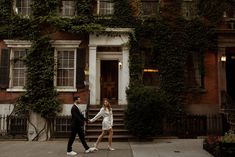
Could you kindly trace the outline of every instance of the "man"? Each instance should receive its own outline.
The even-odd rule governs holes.
[[[72,99],[74,100],[74,104],[71,109],[72,120],[71,123],[71,132],[69,140],[67,146],[67,155],[76,155],[77,153],[73,151],[72,150],[72,146],[76,136],[77,133],[82,144],[85,149],[85,153],[93,152],[94,150],[94,148],[89,148],[89,147],[86,142],[85,139],[84,131],[83,126],[84,128],[84,124],[85,120],[87,123],[88,119],[84,117],[79,108],[80,101],[80,97],[78,96],[76,96]]]

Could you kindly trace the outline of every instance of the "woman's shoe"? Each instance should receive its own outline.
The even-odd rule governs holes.
[[[108,150],[112,151],[115,150],[115,149],[109,146],[108,145]]]
[[[100,150],[97,148],[97,145],[98,144],[94,143],[94,150],[96,151]]]

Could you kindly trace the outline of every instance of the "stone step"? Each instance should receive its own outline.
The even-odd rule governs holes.
[[[129,136],[128,130],[125,129],[124,122],[125,107],[117,105],[113,105],[112,108],[114,121],[113,132],[113,140],[116,141],[127,141],[131,136],[130,134]],[[95,141],[102,131],[102,118],[99,118],[99,119],[92,123],[88,123],[86,127],[86,138],[90,141]],[[89,106],[88,117],[91,118],[92,118],[100,111],[101,105],[91,105]],[[105,138],[109,137],[106,134]]]
[[[95,123],[87,125],[86,124],[86,128],[92,129],[95,128],[100,128],[101,126],[101,125],[97,123],[93,124]],[[115,123],[113,126],[113,128],[124,128],[125,127],[123,123]]]
[[[117,142],[126,142],[132,140],[130,139],[134,139],[136,138],[130,135],[113,135],[112,137],[112,141]],[[90,142],[93,142],[91,141],[95,142],[97,140],[98,136],[99,135],[86,135],[86,140]],[[105,135],[102,140],[102,142],[104,141],[108,141],[108,135]]]
[[[86,132],[86,135],[89,136],[98,136],[102,133],[101,128],[99,131],[95,132]],[[121,136],[125,136],[130,135],[125,132],[113,132],[113,135],[117,136],[115,135]]]

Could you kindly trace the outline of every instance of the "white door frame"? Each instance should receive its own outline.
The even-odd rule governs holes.
[[[119,60],[121,64],[121,66],[119,66],[118,73],[118,103],[119,105],[123,105],[127,104],[126,95],[126,88],[128,87],[129,83],[129,53],[129,49],[125,46],[128,42],[129,38],[128,34],[123,34],[119,36],[115,36],[101,35],[91,34],[89,40],[89,78],[90,100],[90,104],[100,104],[100,61],[103,60]],[[99,46],[118,46],[122,48],[122,52],[97,52],[97,47]]]

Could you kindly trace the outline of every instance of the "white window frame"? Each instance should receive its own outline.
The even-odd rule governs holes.
[[[76,11],[75,8],[75,1],[73,0],[62,0],[62,7],[60,12],[60,16],[65,17],[72,17],[76,15],[75,12]],[[66,10],[69,10],[69,13],[72,15],[66,15]],[[68,6],[63,3],[67,3],[65,2],[69,3],[69,5],[68,3],[69,7],[65,7]],[[72,12],[73,10],[73,14]]]
[[[71,86],[57,86],[57,69],[54,79],[54,85],[57,90],[57,91],[62,92],[77,92],[76,85],[76,72],[77,66],[76,68],[77,56],[77,49],[79,46],[81,42],[82,41],[76,40],[54,40],[56,41],[52,41],[52,47],[54,47],[55,48],[54,53],[55,59],[57,63],[57,57],[58,51],[69,51],[73,50],[74,52],[74,78],[73,87]]]
[[[11,59],[9,60],[11,61],[10,64],[10,72],[11,76],[10,83],[10,88],[19,89],[23,89],[25,87],[26,83],[26,72],[27,68],[25,64],[24,67],[17,68],[18,70],[23,69],[21,70],[25,70],[24,77],[24,84],[22,86],[18,86],[14,85],[14,78],[15,80],[16,76],[14,76],[14,71],[16,68],[14,64],[15,64],[14,61],[15,59],[19,59],[15,57],[16,50],[17,51],[24,51],[26,56],[26,51],[27,51],[26,49],[18,48],[12,48],[10,56]]]
[[[112,0],[97,0],[97,15],[102,15],[100,16],[104,15],[102,16],[109,15],[113,15],[114,11],[114,2],[113,4]],[[106,8],[101,8],[101,3],[104,2],[110,3],[110,5]],[[101,10],[105,10],[105,13],[101,13]]]
[[[54,85],[57,89],[58,91],[62,90],[63,91],[69,91],[73,90],[72,91],[76,90],[76,62],[77,50],[73,48],[56,48],[55,51],[55,59],[57,64],[58,62],[58,51],[63,51],[61,52],[68,51],[73,51],[74,55],[74,59],[73,63],[74,61],[73,65],[74,63],[73,69],[74,73],[73,80],[73,86],[58,86],[57,79],[58,73],[57,69],[58,70],[58,66],[56,66],[57,68],[56,72],[55,73]],[[67,68],[63,68],[61,69],[65,69]]]
[[[20,50],[29,49],[31,47],[31,43],[30,41],[22,40],[4,40],[4,41],[9,49],[10,49],[10,68],[9,79],[10,77],[9,84],[9,89],[8,87],[7,91],[13,91],[17,92],[26,91],[24,88],[24,86],[13,86],[13,64],[14,54],[13,54],[15,50]]]
[[[22,13],[22,11],[20,12],[18,7],[16,6],[17,2],[16,1],[18,0],[15,0],[14,3],[14,9],[15,13],[20,15],[24,17],[29,17],[31,14],[31,6],[30,6],[32,2],[30,1],[32,0],[19,0],[22,1],[26,1],[27,2],[27,6],[25,7],[22,6],[22,3],[20,7],[22,9],[26,9],[26,13]]]
[[[74,77],[74,86],[71,88],[64,88],[66,87],[59,88],[55,86],[57,90],[57,91],[70,92],[77,92],[76,85],[76,67],[77,49],[82,41],[79,40],[53,40],[55,41],[51,41],[52,47],[54,47],[55,50],[54,51],[55,57],[57,60],[56,51],[63,49],[64,50],[69,50],[73,49],[75,53],[74,65],[75,67],[74,72],[75,70]],[[19,49],[28,49],[30,48],[32,44],[30,41],[22,40],[4,40],[5,43],[10,50],[10,58],[13,59],[13,51]],[[13,66],[11,62],[10,65],[10,71],[9,78],[10,76],[9,84],[9,88],[6,90],[10,92],[12,91],[16,92],[27,91],[22,87],[17,87],[13,88],[12,85],[12,70],[11,70]],[[56,83],[57,79],[55,75],[54,80],[54,85],[56,85]]]

